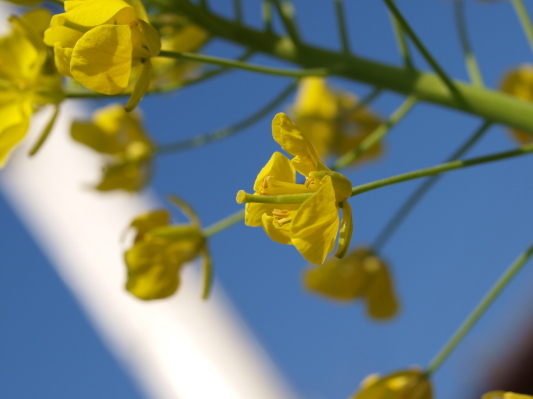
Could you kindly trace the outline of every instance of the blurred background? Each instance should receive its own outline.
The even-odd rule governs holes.
[[[300,277],[308,265],[292,246],[282,246],[271,241],[261,229],[236,225],[210,239],[217,284],[223,289],[245,323],[299,398],[346,398],[357,390],[360,382],[370,373],[386,373],[417,364],[424,368],[507,266],[530,244],[533,221],[531,173],[533,158],[528,156],[449,173],[430,192],[381,252],[390,264],[402,312],[390,322],[374,322],[367,317],[362,303],[339,305],[305,292]],[[70,292],[6,200],[0,196],[0,251],[2,259],[0,278],[0,398],[145,398],[147,394],[113,356],[81,308],[74,292]],[[241,208],[234,200],[237,190],[251,191],[256,175],[279,145],[272,140],[270,126],[274,113],[236,136],[189,151],[159,157],[150,189],[162,203],[167,194],[175,193],[194,205],[205,227]],[[170,94],[146,97],[141,104],[145,126],[157,143],[166,143],[231,125],[260,109],[289,83],[288,79],[242,71],[234,71]],[[433,378],[437,398],[477,398],[482,388],[504,388],[490,385],[502,363],[511,368],[509,357],[531,327],[530,303],[533,299],[533,266],[528,264]],[[385,138],[386,150],[380,159],[348,170],[346,174],[355,185],[441,163],[472,134],[482,122],[471,116],[421,103]],[[505,72],[531,60],[532,54],[509,1],[482,2],[466,1],[468,31],[487,87],[497,88]],[[396,3],[445,70],[456,79],[468,80],[450,1],[400,1]],[[401,63],[387,10],[382,2],[345,1],[351,45],[355,54],[396,65]],[[420,181],[412,181],[366,193],[352,199],[354,230],[352,245],[370,244]],[[302,38],[326,48],[340,49],[333,2],[293,0]],[[511,149],[517,146],[504,127],[494,126],[468,154],[468,158]],[[215,38],[202,51],[213,56],[236,57],[244,50],[233,44]],[[384,92],[371,106],[384,119],[400,105],[402,97]],[[246,24],[261,27],[260,2],[243,1]],[[331,78],[331,86],[363,96],[372,88],[343,79]],[[219,0],[211,6],[222,15],[232,16],[232,1]],[[266,56],[255,55],[250,62],[267,65],[291,67]],[[69,133],[56,131],[37,157],[44,156],[49,146]],[[430,70],[413,48],[415,63],[422,70]],[[141,304],[147,310],[164,306],[164,300]],[[87,114],[104,103],[84,101]],[[86,183],[96,182],[99,172],[97,166]],[[32,164],[32,160],[20,155],[13,162]],[[289,110],[293,95],[276,112]],[[90,152],[72,141],[73,151]],[[115,286],[120,295],[129,296],[120,284]],[[115,194],[98,194],[111,200]],[[125,276],[125,268],[113,272]]]

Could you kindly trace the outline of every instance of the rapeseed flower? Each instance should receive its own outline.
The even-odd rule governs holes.
[[[365,107],[357,109],[357,97],[350,93],[332,90],[327,84],[325,78],[319,77],[307,77],[301,79],[297,96],[291,112],[297,125],[304,131],[311,142],[320,159],[324,160],[332,155],[341,156],[356,149],[383,121]],[[373,146],[354,162],[376,158],[382,154],[383,146],[381,142]]]
[[[430,382],[421,370],[414,369],[410,370],[396,372],[383,377],[376,375],[372,375],[366,378],[361,385],[360,389],[351,399],[433,399],[432,387]]]
[[[50,27],[45,33],[45,43],[54,47],[55,61],[60,74],[73,78],[86,87],[100,93],[110,95],[118,94],[125,90],[129,83],[132,65],[143,64],[143,78],[139,80],[131,97],[141,97],[148,86],[152,69],[150,58],[157,55],[160,50],[160,39],[157,30],[150,25],[144,7],[140,1],[129,3],[122,0],[68,0],[64,2],[65,13],[53,16]]]
[[[165,210],[157,210],[146,214],[141,215],[133,220],[130,227],[135,229],[136,233],[132,247],[126,251],[124,255],[127,268],[127,275],[126,290],[138,298],[145,300],[161,299],[174,295],[180,284],[179,274],[185,263],[190,261],[201,255],[203,256],[204,266],[210,268],[210,261],[205,238],[195,217],[193,217],[190,224],[170,225],[170,213]]]
[[[50,12],[44,9],[34,9],[19,17],[10,17],[11,30],[6,36],[0,37],[0,168],[6,163],[10,154],[23,139],[27,132],[32,114],[46,104],[53,104],[57,106],[64,98],[64,94],[61,88],[61,77],[58,75],[48,57],[48,51],[42,40],[43,33],[51,17]]]
[[[342,174],[332,171],[321,163],[310,142],[290,119],[287,115],[280,113],[274,117],[272,124],[273,137],[285,151],[293,156],[292,161],[277,151],[256,178],[254,189],[256,195],[279,195],[309,193],[314,194],[301,204],[271,204],[247,203],[245,211],[245,223],[249,226],[262,226],[271,239],[279,243],[294,245],[307,261],[318,264],[323,263],[328,253],[333,251],[340,224],[339,215],[339,203],[342,207],[343,218],[337,254],[340,258],[344,255],[351,237],[351,209],[346,199],[351,196],[351,182]],[[296,184],[296,171],[306,178],[305,184]],[[238,193],[237,201],[242,202],[243,191]]]
[[[502,391],[493,391],[488,393],[487,393],[482,396],[482,399],[533,399],[533,396]]]
[[[525,64],[508,72],[504,77],[500,85],[502,91],[515,96],[523,100],[533,102],[533,65]],[[521,145],[533,141],[533,135],[517,129],[510,129],[510,132],[515,140]]]
[[[367,313],[374,319],[385,319],[394,316],[398,310],[398,303],[387,264],[382,260],[369,248],[360,247],[342,259],[333,259],[325,263],[306,270],[304,274],[304,285],[310,291],[334,300],[342,302],[351,302],[360,298],[366,301]]]
[[[139,116],[134,113],[128,113],[120,106],[115,104],[96,111],[93,116],[93,122],[73,122],[71,128],[71,137],[76,141],[106,156],[107,162],[103,169],[103,175],[100,182],[94,187],[99,191],[122,190],[130,192],[140,191],[148,182],[152,174],[152,162],[154,146],[144,130]]]

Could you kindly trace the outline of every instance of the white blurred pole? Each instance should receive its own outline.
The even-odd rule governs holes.
[[[198,275],[192,265],[185,268],[179,294],[167,300],[143,302],[132,297],[124,291],[125,272],[120,241],[121,234],[134,216],[158,206],[150,195],[138,196],[116,193],[102,195],[86,187],[96,181],[101,159],[68,139],[69,123],[74,117],[88,117],[82,109],[68,103],[62,107],[61,114],[55,129],[37,156],[27,159],[28,145],[35,140],[35,135],[26,139],[24,147],[18,149],[5,170],[0,173],[0,188],[41,246],[64,281],[74,294],[107,345],[129,371],[150,398],[179,399],[273,399],[294,398],[268,359],[235,314],[219,287],[215,285],[214,294],[207,303],[199,298],[200,289]],[[32,122],[35,131],[45,123],[44,115],[37,115]]]

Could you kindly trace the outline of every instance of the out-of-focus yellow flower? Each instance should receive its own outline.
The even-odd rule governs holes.
[[[393,373],[383,377],[376,375],[372,375],[366,378],[361,385],[360,389],[351,399],[433,399],[431,382],[424,376],[422,371],[414,368],[413,370],[401,371]]]
[[[334,249],[336,237],[339,229],[339,202],[343,206],[343,219],[337,255],[343,257],[351,236],[351,209],[346,199],[351,196],[351,182],[342,174],[332,171],[320,162],[311,144],[286,114],[278,113],[272,121],[273,136],[283,149],[293,156],[292,161],[277,151],[256,178],[254,189],[256,195],[271,195],[313,193],[311,197],[301,204],[271,204],[247,203],[245,211],[245,223],[249,226],[262,226],[271,239],[279,243],[294,245],[307,261],[317,264],[323,263],[327,255]],[[296,171],[306,177],[305,184],[296,184]]]
[[[75,79],[86,87],[97,92],[110,95],[119,94],[128,86],[132,65],[142,63],[147,71],[151,72],[150,58],[158,54],[160,50],[160,39],[157,30],[150,25],[141,1],[133,1],[132,5],[122,0],[69,0],[64,3],[66,12],[53,17],[49,28],[45,33],[45,43],[54,47],[56,65],[61,74]],[[147,88],[149,83],[150,73],[137,84]]]
[[[493,391],[488,393],[487,393],[482,396],[482,399],[533,399],[533,396],[502,391]]]
[[[142,126],[139,116],[134,113],[128,113],[120,106],[115,104],[96,111],[93,116],[93,122],[73,122],[71,128],[71,137],[78,142],[85,145],[98,152],[107,155],[108,161],[103,170],[103,176],[100,182],[94,187],[98,190],[105,191],[118,189],[133,192],[141,190],[148,182],[151,176],[152,169],[153,145]]]
[[[124,253],[127,270],[127,276],[126,289],[137,298],[145,300],[160,299],[173,295],[179,287],[180,281],[179,273],[184,264],[203,254],[204,262],[211,262],[207,251],[206,242],[199,225],[193,220],[192,224],[170,225],[170,213],[165,210],[157,210],[140,216],[133,220],[131,227],[137,230],[133,246]]]
[[[177,27],[168,25],[163,27],[161,31],[161,46],[162,50],[178,52],[194,52],[200,49],[206,42],[209,38],[208,32],[196,25],[184,22],[183,26]],[[178,85],[194,74],[198,67],[198,64],[187,60],[177,60],[169,58],[160,57],[153,59],[154,75],[151,85],[154,89],[170,87],[174,87]]]
[[[533,102],[533,65],[525,64],[508,72],[504,77],[500,85],[503,92],[513,95],[523,100]],[[523,131],[515,129],[510,129],[510,132],[515,140],[520,144],[525,144],[533,141],[533,135]]]
[[[306,134],[316,151],[320,159],[325,159],[331,155],[341,156],[348,152],[356,149],[368,135],[374,131],[382,122],[378,117],[366,108],[356,109],[357,103],[357,97],[351,93],[334,91],[327,84],[325,78],[319,77],[306,77],[301,80],[295,104],[292,109],[292,114],[296,123]],[[383,152],[383,145],[379,142],[354,162],[376,158]]]
[[[65,96],[61,88],[61,79],[48,59],[47,49],[42,40],[43,33],[51,17],[50,12],[44,9],[34,9],[19,17],[11,17],[12,30],[6,35],[0,38],[0,168],[6,163],[10,154],[26,135],[33,112],[47,104],[59,104]]]
[[[375,319],[385,319],[394,316],[398,310],[398,303],[387,264],[376,255],[368,248],[359,248],[342,259],[333,259],[321,265],[316,266],[307,270],[304,275],[304,284],[306,288],[313,292],[334,300],[345,302],[350,302],[360,298],[366,300],[368,314]]]

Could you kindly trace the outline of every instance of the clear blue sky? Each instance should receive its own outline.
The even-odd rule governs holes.
[[[272,243],[260,228],[235,227],[212,238],[211,249],[216,264],[216,276],[266,350],[302,398],[345,398],[355,391],[363,378],[370,373],[384,373],[415,364],[425,366],[504,269],[530,243],[533,218],[531,211],[533,156],[448,174],[428,195],[382,253],[391,265],[402,306],[401,314],[391,323],[375,323],[366,318],[362,304],[340,306],[306,294],[300,282],[305,263],[294,248]],[[142,398],[136,387],[102,345],[72,297],[5,202],[0,198],[2,268],[0,274],[0,398]],[[270,116],[233,138],[188,152],[158,159],[153,188],[161,197],[174,192],[195,205],[205,226],[239,209],[233,198],[240,188],[250,191],[256,175],[278,145],[270,137]],[[262,107],[287,84],[287,79],[237,71],[170,95],[146,98],[141,104],[146,124],[156,141],[162,143],[199,134],[236,122]],[[481,124],[476,118],[422,103],[386,137],[386,154],[379,161],[350,171],[348,177],[357,184],[440,163]],[[515,337],[527,315],[525,306],[533,280],[533,265],[528,266],[433,379],[438,398],[467,397],[484,371]],[[467,13],[471,38],[487,86],[496,87],[506,69],[531,61],[532,55],[509,2],[501,1],[490,4],[467,0]],[[396,2],[450,76],[466,80],[467,76],[455,28],[451,1],[400,1]],[[394,64],[400,62],[386,10],[381,1],[346,1],[352,49],[362,56]],[[354,216],[354,244],[369,243],[419,182],[409,182],[364,194],[351,200]],[[331,48],[339,48],[332,1],[312,2],[294,1],[304,39]],[[509,149],[515,145],[503,128],[496,125],[468,155],[473,156]],[[386,117],[402,102],[398,95],[385,94],[374,103],[374,110]],[[215,40],[204,49],[209,54],[227,56],[240,54],[241,50],[232,44]],[[333,85],[363,96],[370,88],[346,80],[331,79]],[[244,2],[247,22],[259,25],[259,2]],[[217,9],[230,15],[231,1],[217,1]],[[251,61],[278,66],[273,59],[258,55]],[[417,54],[416,66],[429,69]],[[292,99],[278,110],[286,110]]]

